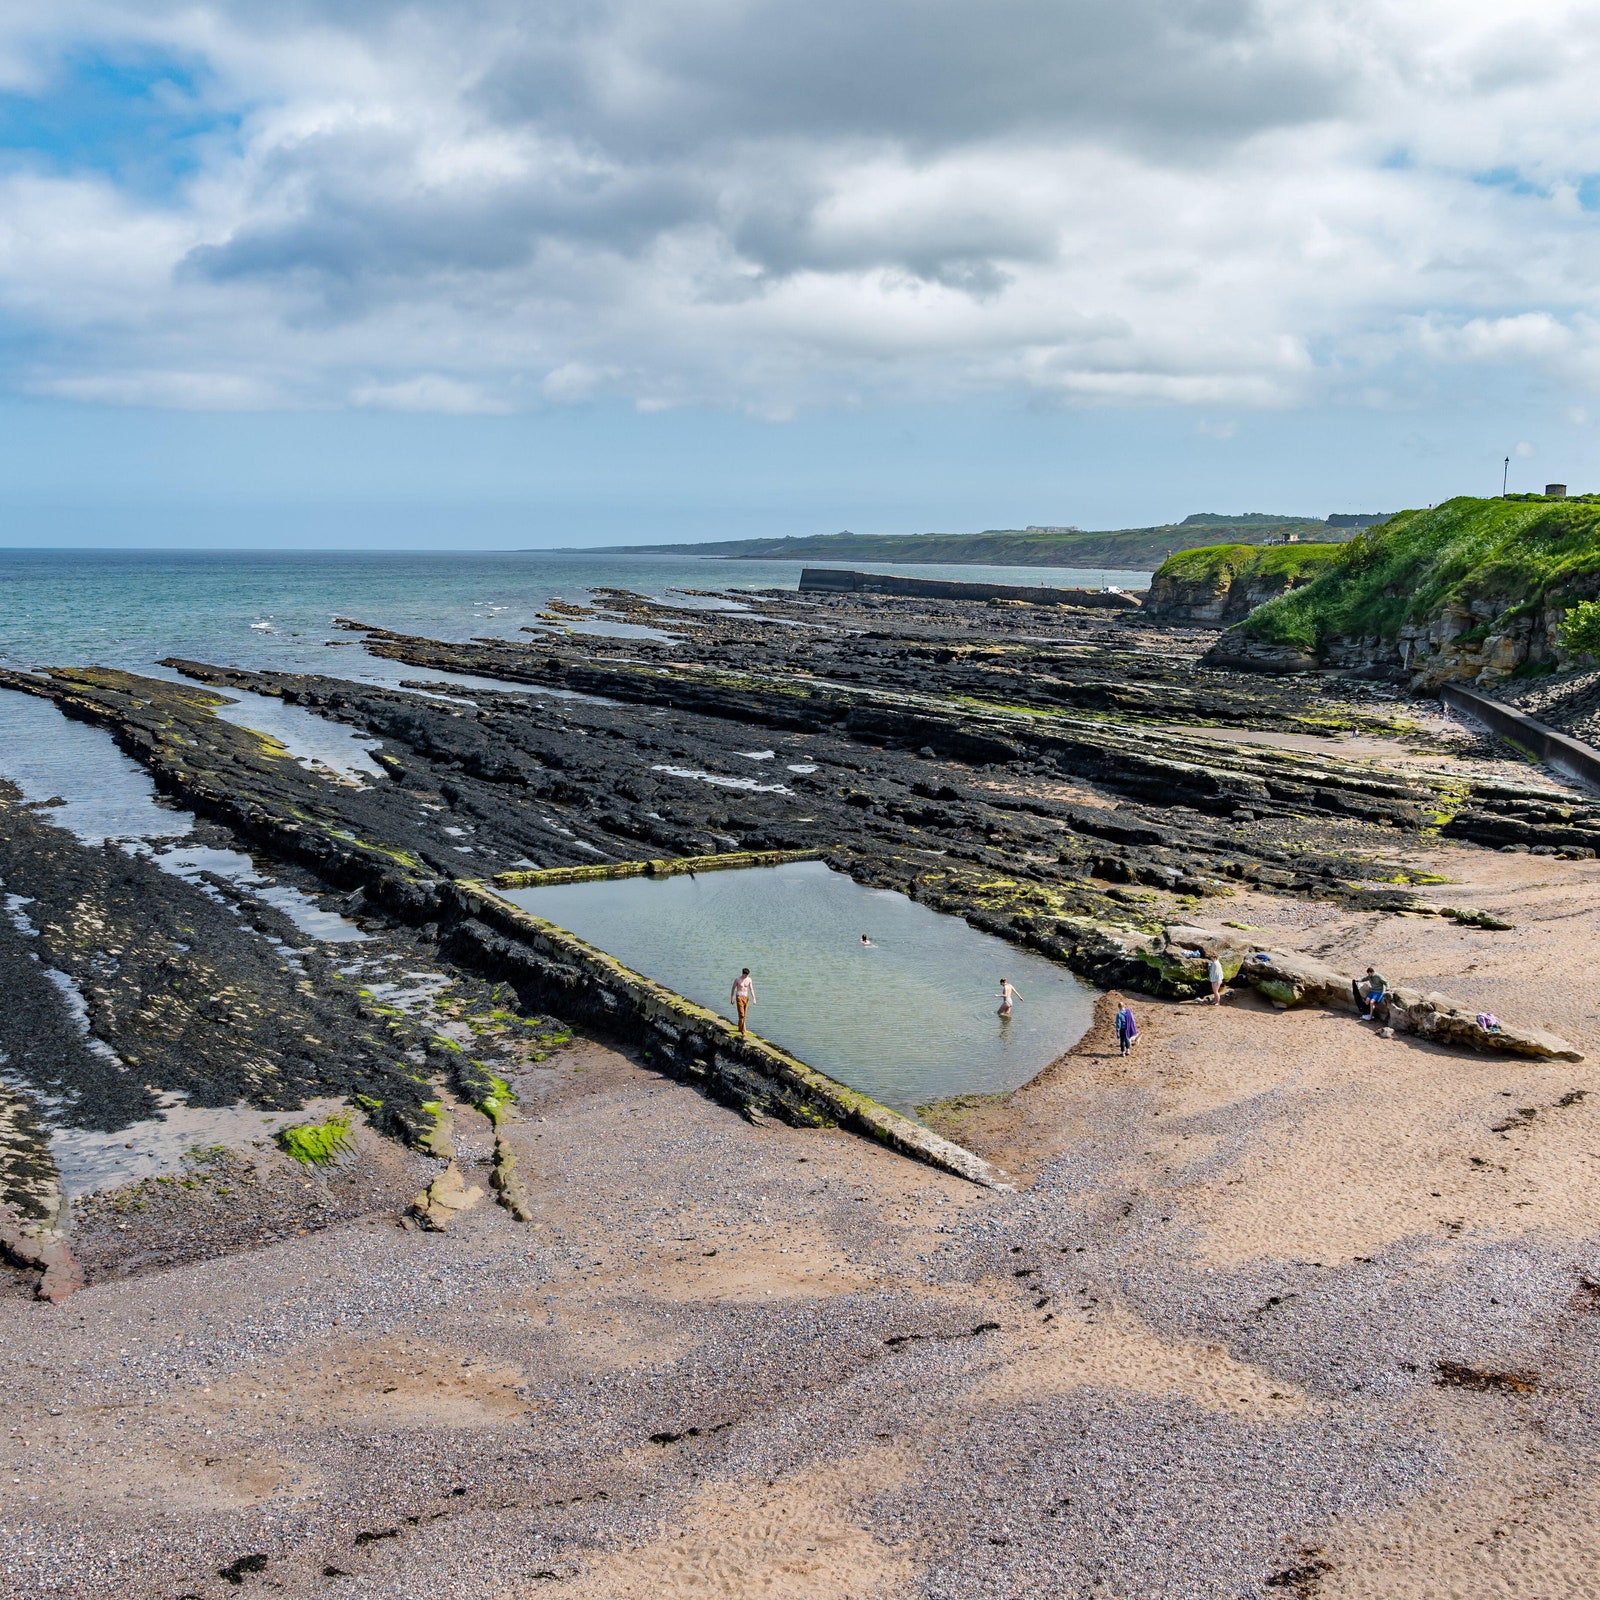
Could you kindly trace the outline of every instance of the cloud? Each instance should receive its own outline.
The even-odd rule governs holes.
[[[351,391],[350,399],[355,406],[376,409],[465,415],[502,413],[512,408],[506,403],[487,394],[474,385],[438,374],[420,374],[400,381],[359,385]]]
[[[404,8],[361,0],[61,0],[0,19],[0,125],[70,126],[71,136],[0,160],[0,325],[25,356],[19,387],[139,404],[355,405],[470,412],[621,398],[647,409],[713,404],[781,418],[803,407],[1014,392],[1065,405],[1291,406],[1329,395],[1401,406],[1437,372],[1527,371],[1579,390],[1600,384],[1600,292],[1592,268],[1600,216],[1578,198],[1600,163],[1600,18],[1561,0],[1528,19],[1481,0],[1358,0],[1324,9],[1277,0],[813,0],[415,0]],[[181,81],[182,162],[153,148],[179,125],[117,101]]]

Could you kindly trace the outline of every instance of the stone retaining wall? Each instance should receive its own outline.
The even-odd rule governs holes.
[[[1567,774],[1590,784],[1600,786],[1600,750],[1548,726],[1534,718],[1465,685],[1448,683],[1439,690],[1443,702],[1477,719],[1498,735]]]

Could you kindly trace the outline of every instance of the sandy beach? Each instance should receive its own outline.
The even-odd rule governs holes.
[[[752,1125],[610,1047],[580,1038],[544,1067],[509,1135],[535,1184],[531,1227],[485,1203],[441,1233],[412,1232],[381,1210],[258,1250],[91,1286],[60,1307],[0,1300],[10,1364],[2,1592],[25,1597],[226,1595],[818,1597],[1107,1595],[1576,1596],[1600,1592],[1598,1354],[1600,1350],[1600,1086],[1593,1066],[1450,1052],[1322,1011],[1281,1011],[1246,993],[1221,1006],[1132,998],[1144,1033],[1130,1058],[1117,1056],[1104,1003],[1092,1034],[1025,1091],[946,1112],[940,1125],[1009,1171],[1015,1191],[984,1190],[833,1132]],[[1395,982],[1448,983],[1583,1043],[1596,1039],[1596,864],[1418,845],[1407,859],[1456,881],[1433,889],[1513,922],[1507,933],[1241,893],[1228,912],[1304,949],[1378,960]],[[485,1181],[489,1123],[457,1107],[458,1158],[470,1181]]]

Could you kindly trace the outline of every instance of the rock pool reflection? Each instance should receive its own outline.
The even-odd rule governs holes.
[[[757,988],[751,1029],[828,1074],[901,1110],[956,1094],[1002,1092],[1019,1086],[1083,1036],[1090,1023],[1095,991],[1064,968],[892,892],[865,888],[817,861],[659,879],[637,878],[499,891],[516,905],[548,919],[678,993],[730,1016],[729,987],[742,966],[750,967]],[[996,1016],[1000,979],[1007,976],[1022,995],[1009,1022]]]

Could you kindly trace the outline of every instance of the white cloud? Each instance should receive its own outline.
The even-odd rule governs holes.
[[[1320,9],[1278,0],[995,0],[981,8],[959,0],[452,0],[395,8],[345,0],[61,0],[0,19],[0,87],[44,95],[84,53],[165,52],[190,66],[192,102],[227,123],[192,146],[197,167],[165,189],[40,153],[0,167],[0,318],[28,350],[18,386],[134,404],[353,405],[468,412],[621,397],[647,409],[714,403],[781,418],[804,406],[1014,390],[1077,405],[1286,406],[1332,393],[1403,408],[1421,373],[1524,369],[1580,391],[1600,384],[1600,288],[1592,268],[1600,217],[1580,204],[1600,163],[1600,17],[1586,4],[1366,0]]]
[[[456,414],[476,414],[504,412],[512,408],[504,401],[491,396],[475,385],[435,373],[428,373],[388,383],[377,382],[357,385],[350,393],[350,402],[359,407],[405,411]]]

